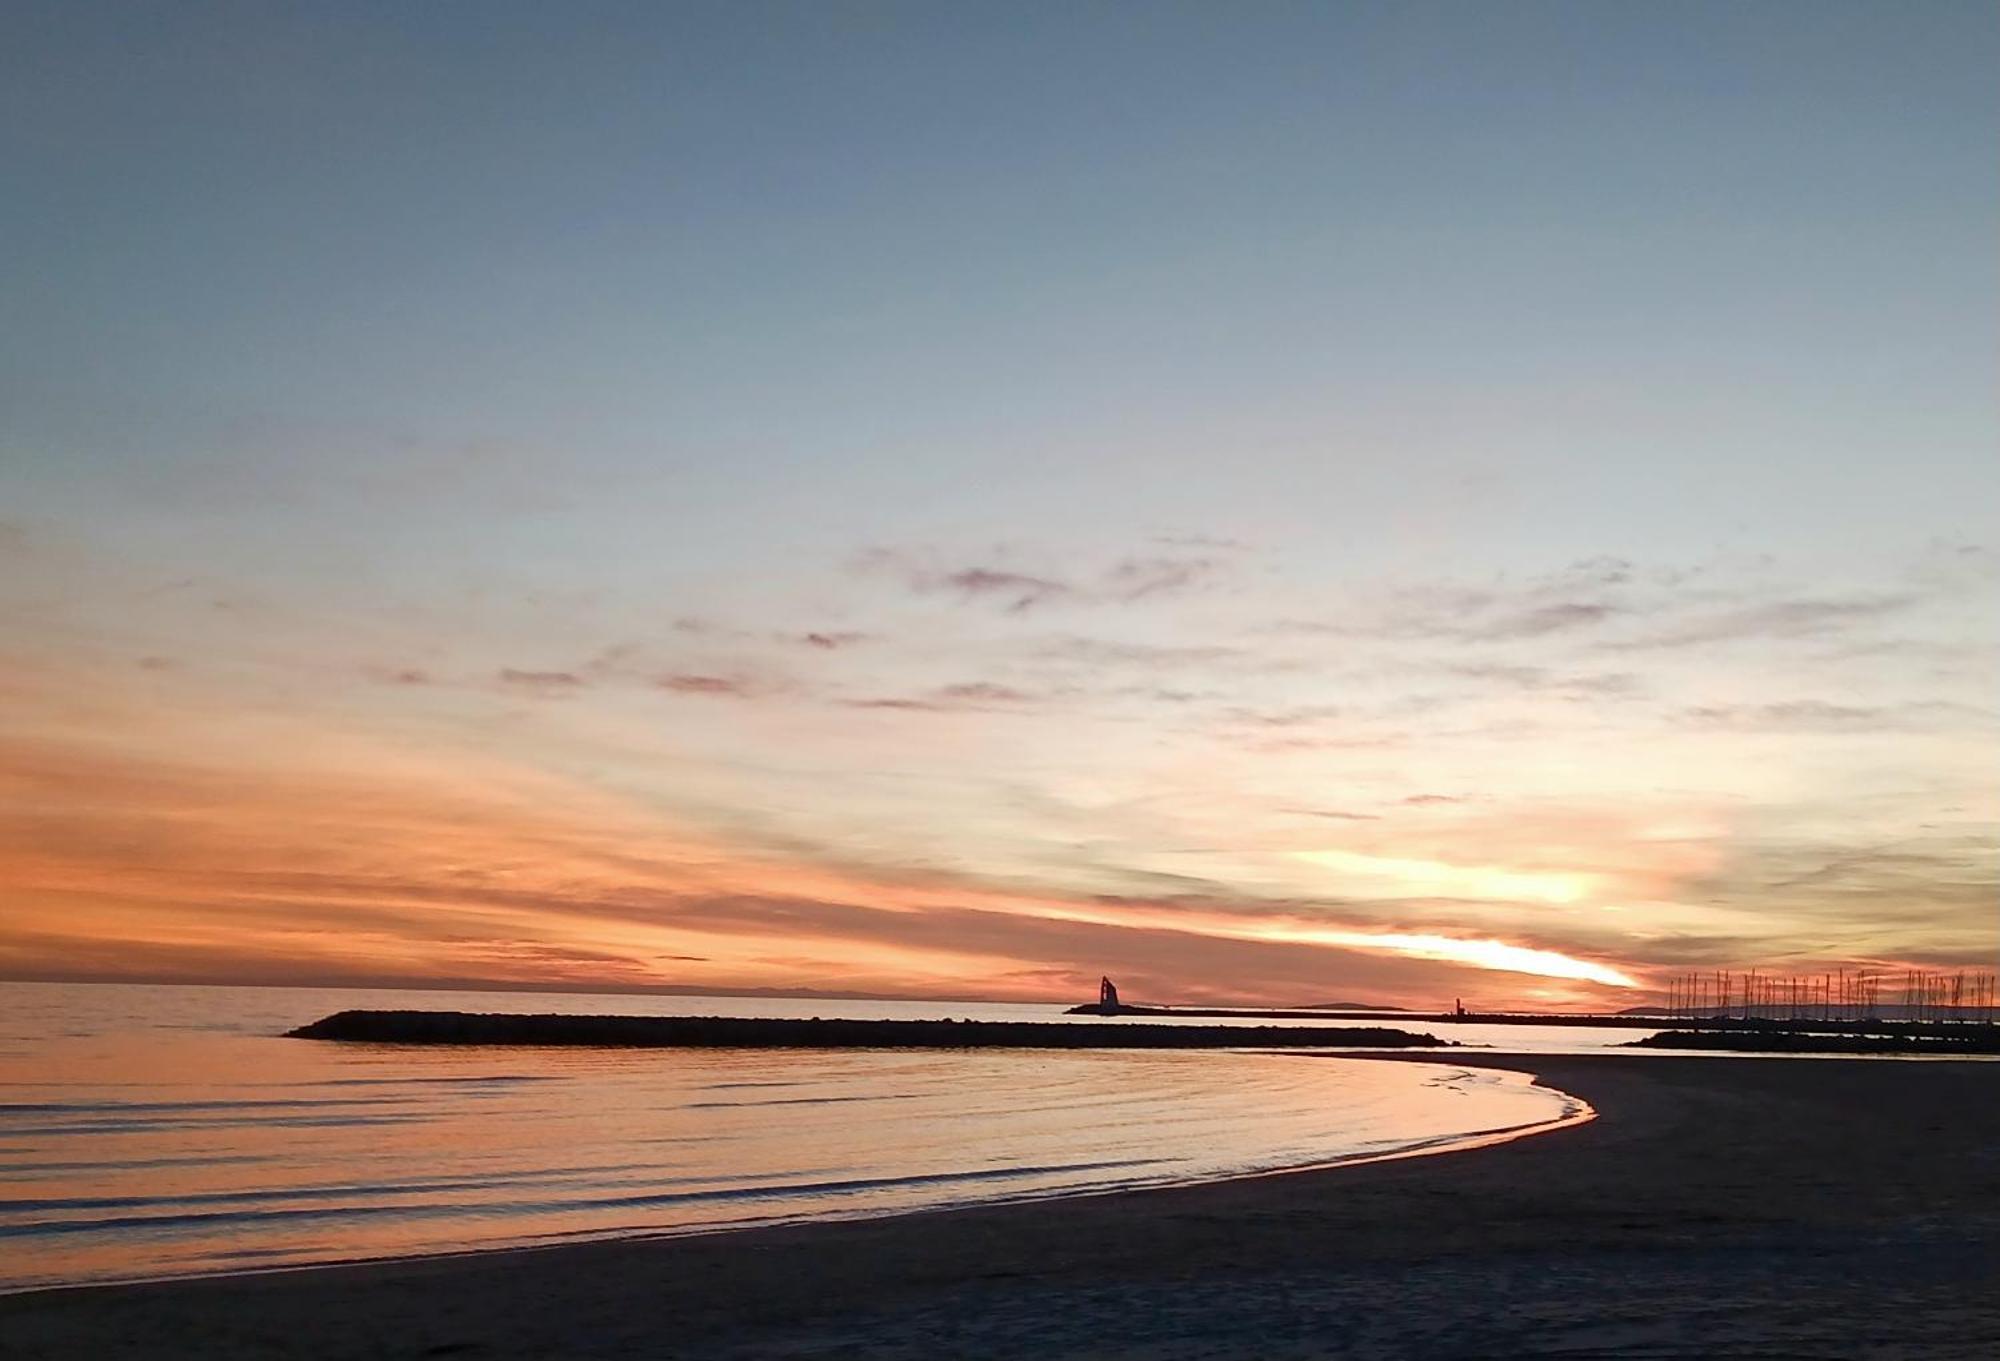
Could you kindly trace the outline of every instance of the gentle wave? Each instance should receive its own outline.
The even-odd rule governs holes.
[[[8,1008],[0,986],[0,1046],[32,1054],[0,1065],[0,1290],[543,1243],[616,1235],[703,1232],[759,1224],[1123,1190],[1434,1150],[1546,1126],[1576,1114],[1574,1103],[1517,1075],[1384,1062],[1336,1063],[1294,1053],[1130,1051],[457,1051],[318,1044],[274,1038],[274,1033],[331,1007],[323,997],[253,993],[232,1023],[223,1004],[246,1000],[219,990],[83,989],[126,1010],[60,1028]],[[205,1024],[160,1026],[177,1004],[201,1009]]]

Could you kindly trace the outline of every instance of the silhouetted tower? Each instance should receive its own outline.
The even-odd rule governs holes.
[[[1116,987],[1106,975],[1100,979],[1099,1009],[1104,1014],[1113,1014],[1119,1010],[1119,1001]]]

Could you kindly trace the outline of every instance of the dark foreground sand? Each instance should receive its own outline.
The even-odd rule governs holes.
[[[1526,1070],[1598,1107],[1592,1123],[1481,1150],[1189,1188],[688,1239],[614,1243],[0,1299],[0,1357],[967,1357],[1175,1359],[1205,1357],[2000,1357],[2000,1065],[1958,1062],[1466,1055],[1436,1060]]]

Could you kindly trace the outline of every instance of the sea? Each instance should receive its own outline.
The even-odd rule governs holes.
[[[359,1045],[283,1038],[285,1030],[348,1008],[726,1016],[1063,1020],[1061,1007],[1046,1004],[0,983],[0,1291],[295,1267],[337,1261],[551,1245],[580,1239],[722,1231],[766,1224],[932,1210],[976,1203],[1122,1191],[1446,1150],[1588,1118],[1582,1102],[1514,1073],[1479,1070],[1475,1049],[1459,1065],[1326,1061],[1301,1052],[1074,1050],[623,1050]],[[1410,1027],[1474,1045],[1573,1053],[1635,1039],[1647,1030],[1423,1025]],[[1354,1024],[1324,1020],[1330,1054]]]

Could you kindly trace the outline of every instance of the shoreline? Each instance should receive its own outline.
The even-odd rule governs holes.
[[[1137,1191],[1106,1192],[687,1235],[652,1235],[131,1284],[45,1288],[0,1298],[0,1331],[15,1356],[475,1355],[809,1355],[838,1344],[852,1354],[1090,1355],[1116,1335],[1135,1358],[1231,1354],[1177,1349],[1187,1325],[1240,1340],[1236,1349],[1310,1355],[1320,1339],[1385,1329],[1382,1355],[1428,1355],[1424,1336],[1471,1338],[1555,1311],[1562,1334],[1614,1327],[1656,1334],[1677,1311],[1732,1309],[1733,1329],[1822,1355],[1839,1327],[1886,1309],[1922,1308],[1899,1340],[1905,1355],[1954,1355],[1948,1340],[2000,1343],[2000,1168],[1990,1154],[2000,1136],[1987,1065],[1826,1059],[1804,1064],[1739,1058],[1462,1053],[1327,1056],[1520,1072],[1595,1109],[1593,1115],[1503,1141]],[[1560,1301],[1507,1285],[1528,1262],[1569,1282]]]
[[[923,1206],[770,1217],[764,1220],[579,1233],[573,1237],[542,1243],[498,1243],[450,1251],[401,1253],[284,1263],[278,1265],[0,1288],[0,1301],[39,1294],[157,1286],[364,1268],[386,1268],[427,1262],[566,1251],[584,1245],[661,1242],[886,1219],[899,1219],[1000,1207],[1147,1194],[1235,1182],[1326,1172],[1393,1161],[1464,1153],[1553,1132],[1597,1118],[1597,1111],[1576,1095],[1545,1086],[1532,1073],[1506,1068],[1481,1069],[1439,1054],[1434,1061],[1467,1071],[1526,1077],[1528,1085],[1545,1087],[1573,1108],[1552,1119],[1496,1129],[1441,1136],[1390,1151],[1354,1154],[1320,1161],[1203,1176],[1150,1186],[1062,1189]],[[1409,1056],[1393,1051],[1309,1052],[1271,1051],[1295,1058],[1365,1058],[1392,1062]]]

